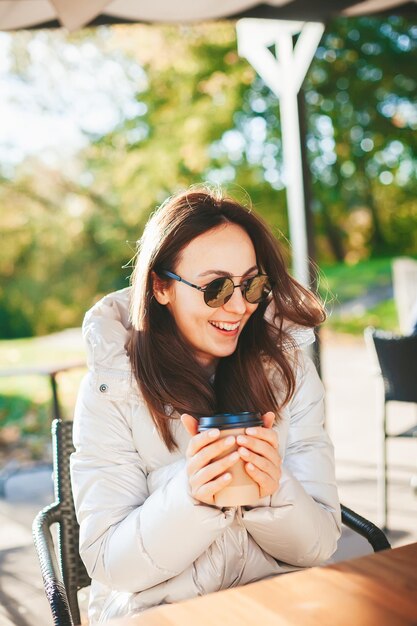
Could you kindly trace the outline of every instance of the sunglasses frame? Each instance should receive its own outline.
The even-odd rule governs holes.
[[[205,287],[201,287],[190,282],[184,279],[178,275],[168,270],[162,270],[157,274],[162,274],[177,281],[185,284],[204,293],[206,292],[211,283],[217,281],[222,277],[217,278],[212,281]],[[233,294],[232,294],[222,303],[217,306],[213,306],[207,303],[206,299],[204,298],[205,303],[211,308],[219,308],[225,304],[229,301]],[[258,273],[257,275],[247,279],[244,282],[251,280],[258,277],[263,276],[267,277],[271,286],[272,291],[272,284],[267,274],[262,273]],[[245,284],[242,283],[235,285],[232,280],[232,277],[228,276],[224,276],[223,279],[229,279],[232,283],[235,290],[237,287],[241,287]],[[250,304],[259,304],[255,302],[251,303],[246,297],[246,292],[248,288],[247,286],[245,289],[242,289],[242,294],[247,302]],[[259,302],[265,301],[264,299]]]

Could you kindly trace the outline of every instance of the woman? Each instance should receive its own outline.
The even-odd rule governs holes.
[[[276,240],[261,218],[231,199],[201,188],[177,195],[160,207],[148,222],[139,245],[131,287],[106,296],[87,313],[83,326],[88,352],[89,371],[80,388],[74,423],[74,442],[76,450],[71,460],[72,481],[80,534],[80,554],[92,579],[89,615],[92,624],[123,615],[324,562],[334,553],[340,532],[340,511],[334,475],[333,448],[323,428],[323,388],[313,365],[300,348],[314,340],[313,327],[324,320],[323,310],[313,295],[289,276]],[[237,438],[220,439],[218,430],[198,433],[198,417],[221,412],[259,410],[264,424]],[[213,498],[230,480],[229,467],[243,458],[246,470],[259,487],[259,501],[250,506],[217,508]],[[238,443],[238,450],[218,461],[214,458]]]

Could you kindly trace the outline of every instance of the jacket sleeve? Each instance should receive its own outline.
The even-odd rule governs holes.
[[[260,547],[279,561],[298,566],[310,566],[319,564],[327,560],[336,549],[341,527],[340,509],[335,478],[333,447],[324,428],[323,386],[311,360],[300,354],[301,363],[299,370],[296,391],[288,408],[290,417],[287,445],[283,458],[282,473],[279,489],[269,498],[261,501],[263,506],[243,510],[243,521],[246,528]]]
[[[214,507],[206,506],[193,499],[189,492],[184,459],[176,460],[174,476],[149,495],[145,468],[135,447],[130,425],[132,412],[138,397],[113,399],[96,391],[92,381],[93,375],[88,373],[82,383],[77,401],[74,420],[74,443],[76,450],[71,459],[71,475],[77,519],[80,525],[80,553],[90,577],[113,589],[134,592],[142,591],[179,574],[195,561],[234,519],[235,511],[231,509],[223,511]]]

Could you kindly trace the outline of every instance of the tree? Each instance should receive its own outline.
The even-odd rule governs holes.
[[[332,252],[338,260],[351,253],[351,259],[361,256],[416,251],[417,205],[412,201],[416,190],[416,163],[417,85],[414,68],[417,62],[417,29],[413,23],[397,16],[382,20],[374,18],[338,19],[327,28],[306,81],[305,88],[310,128],[308,142],[314,181],[315,206]],[[362,223],[365,230],[361,238],[357,228],[358,246],[353,245],[349,233],[352,229],[352,214],[362,211]]]

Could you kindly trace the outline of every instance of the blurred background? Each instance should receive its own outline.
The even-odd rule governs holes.
[[[114,25],[82,30],[70,35],[63,30],[39,30],[0,34],[0,485],[4,499],[0,514],[9,521],[16,518],[26,539],[6,544],[0,564],[10,564],[11,587],[14,549],[31,544],[22,529],[29,528],[34,512],[53,498],[37,492],[38,478],[27,491],[12,487],[22,470],[46,470],[46,480],[50,481],[51,372],[58,385],[61,415],[71,420],[84,357],[80,328],[85,310],[105,294],[128,285],[136,242],[151,211],[175,191],[203,181],[219,184],[244,203],[249,203],[269,222],[291,259],[278,100],[246,60],[238,56],[235,25],[232,21],[185,26]],[[335,443],[338,475],[344,502],[366,516],[375,518],[376,445],[376,394],[373,389],[373,364],[367,359],[362,330],[369,325],[393,331],[401,331],[393,287],[393,261],[399,257],[417,260],[417,24],[409,18],[395,16],[383,18],[340,18],[328,24],[305,80],[299,101],[305,109],[307,156],[312,178],[312,206],[319,290],[330,314],[321,331],[323,377],[328,393],[328,427]],[[408,484],[416,456],[414,443],[404,452],[401,441],[392,456],[397,501],[393,503],[392,539],[401,544],[417,536],[416,503]],[[26,608],[17,603],[14,623],[31,624]],[[42,582],[30,547],[34,576],[42,596]]]

